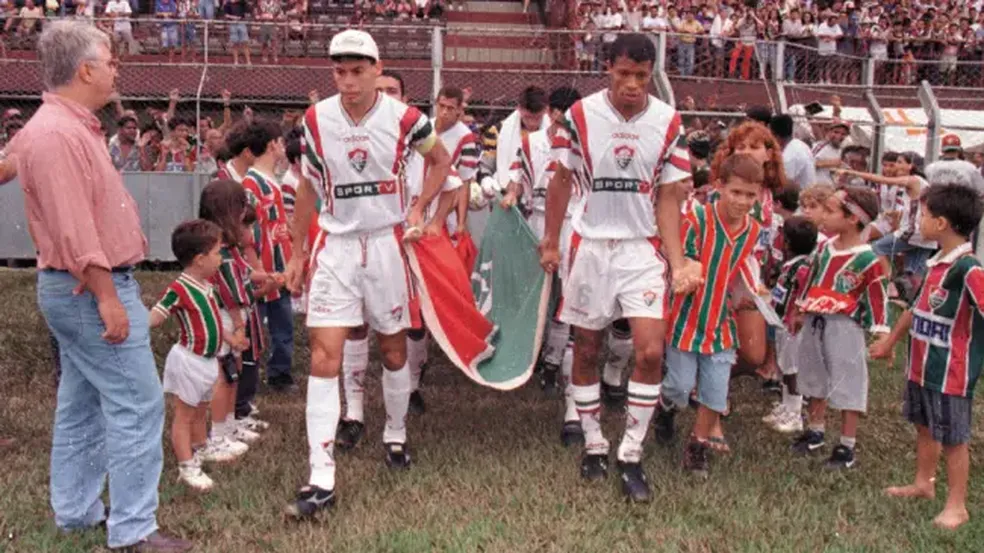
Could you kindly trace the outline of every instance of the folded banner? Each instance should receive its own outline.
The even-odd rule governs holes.
[[[506,210],[495,207],[490,215],[481,242],[472,277],[473,292],[480,311],[501,330],[495,355],[479,364],[479,371],[490,387],[506,390],[517,388],[525,383],[531,375],[538,358],[550,302],[551,284],[539,264],[538,241],[517,208]]]
[[[422,317],[431,334],[451,361],[468,376],[477,382],[485,384],[479,374],[479,363],[492,356],[495,350],[494,343],[497,331],[494,326],[476,307],[472,294],[469,276],[455,248],[446,234],[436,236],[427,236],[406,248],[407,259],[415,277],[418,293],[415,300],[419,305]]]
[[[469,286],[463,264],[454,247],[445,236],[424,238],[407,249],[407,257],[417,282],[421,313],[432,336],[453,363],[475,382],[498,390],[511,390],[523,385],[531,376],[538,357],[549,306],[551,286],[540,266],[536,238],[516,208],[506,211],[497,208],[490,214]]]

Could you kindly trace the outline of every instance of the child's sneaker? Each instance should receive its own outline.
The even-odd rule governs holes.
[[[269,423],[265,421],[255,418],[255,412],[252,412],[244,418],[237,419],[237,423],[241,425],[244,428],[253,432],[260,432],[269,428]]]
[[[707,442],[700,441],[692,436],[686,447],[683,462],[683,468],[699,478],[707,478],[709,473],[709,464],[708,455],[709,447]]]
[[[825,463],[825,468],[832,470],[840,470],[852,468],[856,462],[854,450],[841,444],[835,447],[830,457]]]
[[[813,430],[807,430],[794,441],[792,448],[794,453],[804,455],[812,453],[824,447],[824,433]]]
[[[212,462],[221,463],[234,461],[248,451],[248,446],[242,442],[234,441],[224,437],[220,438],[210,438],[207,442],[205,447],[196,453],[197,457],[203,462]]]
[[[786,409],[784,409],[780,415],[770,424],[770,427],[781,433],[787,433],[802,432],[803,430],[802,414]]]
[[[247,428],[237,420],[237,424],[234,428],[231,436],[233,440],[248,444],[253,443],[260,439],[261,435]]]
[[[773,425],[778,418],[784,413],[786,409],[784,404],[781,402],[775,402],[772,409],[769,414],[765,415],[762,419],[763,422],[768,425]]]
[[[214,484],[213,480],[202,471],[200,463],[197,459],[193,458],[189,463],[182,463],[179,467],[179,480],[198,492],[207,492],[211,490]]]

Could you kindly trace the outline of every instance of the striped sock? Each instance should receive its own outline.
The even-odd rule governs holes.
[[[660,394],[660,384],[652,385],[629,381],[628,386],[628,397],[626,413],[625,431],[617,455],[620,461],[631,463],[637,463],[641,460],[643,451],[643,443]]]
[[[572,394],[585,436],[585,453],[607,455],[610,445],[603,435],[600,420],[601,407],[600,398],[600,383],[584,386],[572,385]]]

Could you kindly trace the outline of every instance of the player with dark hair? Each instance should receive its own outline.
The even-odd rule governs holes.
[[[378,47],[372,37],[364,31],[346,30],[333,36],[329,49],[334,79],[340,93],[309,107],[304,116],[303,174],[298,191],[293,229],[293,248],[302,252],[317,199],[323,200],[318,218],[322,231],[312,256],[307,322],[311,345],[311,374],[308,380],[306,421],[310,456],[310,478],[287,508],[288,515],[305,518],[335,503],[334,440],[341,412],[339,385],[343,347],[351,328],[367,323],[377,332],[384,368],[382,383],[387,419],[383,434],[386,464],[394,469],[409,469],[411,459],[406,436],[406,417],[411,389],[405,331],[409,324],[409,271],[403,256],[402,241],[419,238],[427,207],[440,191],[450,169],[450,157],[425,114],[375,89],[381,69]],[[417,203],[408,207],[405,171],[408,155],[416,150],[429,166]],[[304,264],[298,255],[288,262],[287,280],[292,291],[303,290]]]
[[[579,198],[572,219],[571,257],[563,290],[564,300],[559,319],[574,326],[575,337],[572,393],[585,435],[585,453],[581,461],[581,474],[587,480],[600,480],[607,476],[609,445],[600,426],[601,397],[597,366],[605,327],[623,316],[630,321],[636,364],[628,385],[627,427],[617,454],[623,492],[634,501],[650,501],[651,491],[641,465],[642,445],[660,390],[663,347],[667,331],[668,277],[672,271],[674,289],[684,294],[700,285],[702,269],[698,262],[684,259],[680,233],[682,205],[689,189],[690,161],[684,145],[682,121],[675,109],[647,93],[655,62],[655,49],[651,40],[643,34],[622,34],[612,43],[608,69],[610,81],[608,88],[584,98],[569,108],[552,142],[556,167],[548,188],[545,212],[545,235],[540,245],[542,265],[547,272],[557,271],[561,262],[560,238],[564,217],[574,190]]]

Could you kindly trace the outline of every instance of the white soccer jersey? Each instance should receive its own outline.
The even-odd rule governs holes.
[[[309,107],[305,115],[302,164],[303,174],[315,185],[323,205],[318,221],[322,229],[333,235],[377,230],[396,225],[404,220],[409,198],[406,188],[407,163],[411,153],[426,154],[437,140],[429,119],[418,110],[386,95],[377,93],[375,104],[359,123],[353,122],[342,107],[338,94]]]
[[[510,180],[522,186],[522,203],[526,212],[536,212],[542,215],[546,212],[546,198],[548,185],[554,174],[555,161],[552,155],[551,141],[546,128],[523,136],[521,147],[518,149],[516,159],[511,168]],[[566,217],[571,217],[578,205],[580,188],[572,182],[572,197],[567,208]]]
[[[647,108],[627,122],[611,103],[606,90],[591,95],[575,103],[568,111],[553,140],[554,159],[582,178],[573,179],[581,188],[582,199],[571,223],[576,233],[588,239],[621,239],[644,238],[658,235],[654,208],[657,186],[682,180],[690,176],[689,156],[684,141],[684,131],[680,116],[674,108],[652,96],[648,97]]]
[[[438,135],[451,157],[451,166],[462,180],[466,182],[473,180],[477,173],[479,162],[479,150],[476,136],[471,131],[464,123],[458,121],[447,130]]]

